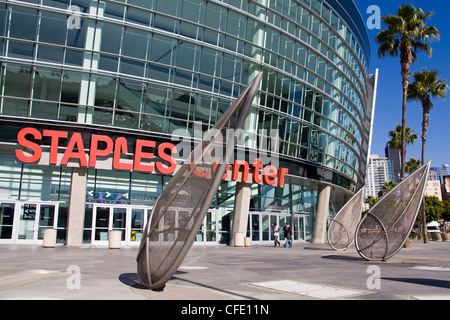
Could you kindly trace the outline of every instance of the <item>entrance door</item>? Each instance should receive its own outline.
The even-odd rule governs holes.
[[[58,204],[52,203],[32,203],[26,202],[21,207],[19,221],[19,226],[17,240],[20,243],[30,243],[37,244],[42,243],[44,231],[46,229],[51,229],[55,228],[58,208]]]
[[[109,206],[95,205],[93,215],[93,230],[94,228],[92,243],[99,244],[108,244],[108,232],[114,230],[118,230],[122,232],[121,240],[125,242],[127,219],[127,207]]]
[[[139,245],[143,234],[143,230],[151,214],[152,207],[144,206],[117,205],[103,204],[93,204],[92,211],[92,219],[90,216],[88,221],[92,221],[92,227],[91,240],[91,244],[102,245],[107,245],[108,243],[109,232],[113,230],[117,230],[122,232],[121,239],[123,245]],[[85,230],[90,232],[90,228]]]
[[[146,208],[131,208],[131,215],[130,226],[131,224],[130,236],[129,240],[133,243],[140,244],[141,239],[143,235],[143,231],[145,224],[146,218],[145,220],[146,214]]]
[[[0,205],[0,243],[9,243],[13,241],[13,235],[14,219],[16,208],[15,210],[16,204],[14,203],[2,202]]]
[[[257,212],[249,214],[249,221],[247,235],[251,237],[254,244],[259,243],[259,244],[272,242],[274,240],[273,233],[273,228],[275,223],[277,224],[280,230],[280,241],[284,241],[284,234],[283,230],[285,223],[289,224],[294,232],[294,241],[305,242],[305,216],[296,214],[266,213],[255,213]]]
[[[209,210],[206,215],[201,225],[199,230],[196,235],[195,244],[216,244],[220,243],[221,239],[221,234],[219,230],[220,224],[222,224],[218,220],[218,210]]]
[[[298,240],[303,242],[306,241],[305,222],[305,217],[303,216],[299,216],[295,215],[294,218],[294,240]]]

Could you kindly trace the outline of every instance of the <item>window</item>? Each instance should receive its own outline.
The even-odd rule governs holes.
[[[16,7],[13,7],[11,20],[10,33],[10,37],[31,40],[35,40],[36,27],[37,17],[37,12],[34,10]]]
[[[42,42],[52,43],[62,45],[65,43],[66,34],[67,16],[45,12],[46,11],[42,11],[41,16],[40,28],[39,37],[39,41]]]
[[[124,37],[123,51],[123,55],[142,59],[146,59],[146,54],[149,38],[148,33],[130,28],[127,28]]]

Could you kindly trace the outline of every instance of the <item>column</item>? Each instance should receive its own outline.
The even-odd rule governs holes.
[[[68,216],[66,246],[79,247],[83,244],[83,232],[86,200],[87,184],[88,168],[72,168],[72,177],[70,191],[69,209]]]
[[[231,237],[230,246],[243,246],[244,244],[247,231],[247,226],[249,218],[250,200],[251,200],[252,184],[237,181],[236,186],[234,208],[234,214],[231,232]],[[255,108],[251,108],[243,127],[242,134],[237,143],[249,149],[257,149],[258,112]],[[255,21],[253,32],[253,42],[264,48],[264,46],[266,39],[266,33],[265,26]],[[253,48],[251,54],[252,58],[259,61],[263,61],[263,57],[261,49],[257,48]],[[259,66],[253,65],[252,66],[249,71],[249,79],[252,81],[259,71]],[[255,14],[261,19],[265,20],[266,16],[265,10],[261,10]],[[258,97],[254,97],[253,105],[258,104],[259,100]],[[262,0],[262,4],[268,5],[268,0]],[[246,159],[238,154],[236,159]],[[250,154],[250,163],[254,161]]]
[[[234,208],[234,214],[232,228],[231,241],[230,245],[234,247],[235,246],[244,246],[245,236],[246,238],[248,219],[250,206],[251,192],[251,184],[246,183],[242,182],[238,182],[236,185],[235,197]]]
[[[325,237],[326,233],[327,223],[329,212],[329,206],[331,191],[331,186],[320,184],[318,190],[317,207],[314,222],[312,238],[312,243],[316,243],[320,244],[325,243]]]
[[[86,70],[94,71],[98,70],[99,60],[99,52],[101,48],[102,26],[103,24],[94,20],[86,20],[87,27],[86,34],[85,50],[83,53],[83,68]],[[92,124],[95,101],[96,89],[96,82],[95,77],[91,78],[89,74],[82,74],[80,90],[77,122]],[[104,14],[105,3],[92,0],[90,2],[89,14],[96,17],[102,18]]]

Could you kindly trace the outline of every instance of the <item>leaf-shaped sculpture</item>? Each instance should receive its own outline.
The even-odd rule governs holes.
[[[364,188],[363,188],[355,194],[344,206],[338,213],[330,224],[328,231],[328,243],[336,251],[348,249],[353,243],[355,238],[355,233],[358,225],[361,220],[361,212],[364,195]]]
[[[144,235],[141,242],[137,257],[137,264],[138,276],[141,284],[150,289],[157,289],[163,287],[176,271],[194,242],[195,237],[216,194],[228,165],[229,160],[234,152],[238,134],[241,130],[252,104],[262,78],[262,71],[227,110],[180,167],[158,198],[153,208],[151,216],[144,230]],[[239,114],[235,124],[233,139],[227,142],[225,159],[217,158],[213,161],[206,163],[201,159],[223,145],[215,141],[235,112]]]
[[[423,199],[426,183],[430,166],[430,161],[409,176],[377,202],[368,212],[359,224],[355,237],[357,250],[360,255],[365,259],[371,261],[385,261],[397,254],[405,243],[417,218],[418,211]]]

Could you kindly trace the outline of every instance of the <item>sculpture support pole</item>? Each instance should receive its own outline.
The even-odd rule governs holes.
[[[242,233],[245,237],[247,230],[248,219],[248,215],[250,207],[251,189],[251,184],[246,183],[242,182],[238,182],[236,185],[233,222],[232,226],[232,230],[231,241],[230,245],[233,246],[239,245],[239,243],[235,241],[236,239],[236,234]]]
[[[312,243],[321,244],[325,243],[325,238],[327,223],[329,212],[329,206],[331,191],[331,186],[321,184],[319,185],[318,194],[317,207],[316,214],[314,219],[314,223],[312,239]]]

